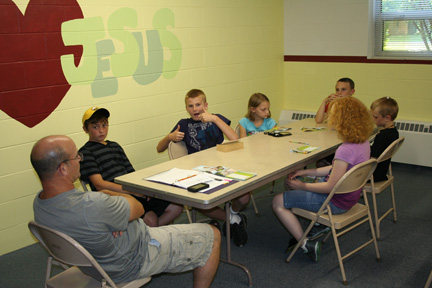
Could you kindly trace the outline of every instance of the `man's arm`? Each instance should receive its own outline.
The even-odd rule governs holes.
[[[157,152],[159,152],[159,153],[164,151],[168,148],[169,144],[171,141],[178,142],[183,140],[184,136],[184,132],[181,132],[180,129],[180,125],[178,125],[176,130],[171,133],[170,133],[160,140],[157,146]]]
[[[101,174],[94,174],[89,176],[89,179],[95,187],[97,191],[108,190],[114,192],[125,194],[133,194],[139,197],[143,197],[143,195],[139,194],[135,194],[131,192],[123,190],[121,185],[112,182],[106,181],[102,178]]]
[[[143,207],[142,204],[130,195],[128,194],[120,193],[104,189],[99,191],[101,192],[111,196],[120,196],[126,198],[129,204],[130,208],[129,222],[137,219],[141,217],[144,213],[145,212]]]

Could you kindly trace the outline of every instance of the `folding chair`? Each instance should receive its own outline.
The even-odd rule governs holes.
[[[52,288],[73,288],[78,287],[82,288],[87,287],[137,288],[142,286],[150,281],[152,277],[147,277],[124,283],[119,284],[115,284],[112,280],[89,252],[71,237],[54,229],[39,224],[34,221],[29,221],[28,226],[32,233],[50,254],[48,258],[46,280],[45,287]],[[51,276],[51,265],[59,264],[66,270],[52,277]],[[92,275],[91,277],[81,271],[81,269]],[[68,266],[74,266],[69,268]]]
[[[184,156],[188,155],[188,152],[185,144],[183,141],[177,142],[173,142],[171,141],[168,146],[168,153],[170,160],[176,159]],[[188,205],[184,205],[184,210],[190,223],[193,223],[195,219],[195,214],[192,220]]]
[[[367,192],[372,194],[373,207],[374,211],[375,223],[377,239],[380,240],[380,223],[389,213],[393,211],[394,224],[397,222],[397,218],[395,201],[394,186],[394,178],[392,174],[391,161],[388,170],[387,180],[378,182],[375,182],[372,175],[370,183],[367,183],[364,188]],[[381,217],[378,216],[378,212],[376,200],[376,195],[379,194],[388,188],[390,185],[391,189],[392,207],[385,212]],[[378,163],[391,159],[396,153],[402,145],[406,137],[401,137],[388,146],[386,150],[381,154],[377,160]]]
[[[331,229],[340,268],[343,282],[346,286],[347,282],[343,263],[343,260],[369,245],[369,244],[374,243],[378,263],[380,260],[380,256],[370,211],[365,190],[362,189],[365,200],[365,204],[356,203],[349,211],[342,214],[332,215],[329,203],[334,194],[350,193],[362,188],[375,170],[377,163],[376,159],[372,159],[357,165],[350,169],[336,184],[317,213],[297,208],[292,208],[292,212],[297,215],[311,220],[311,222],[301,238],[285,262],[290,262],[295,253],[303,243],[305,238],[316,222],[332,228]],[[350,252],[343,256],[340,251],[338,237],[359,226],[369,220],[372,237],[366,242]],[[338,233],[335,230],[343,229]]]
[[[260,214],[256,205],[254,197],[252,191],[250,193],[250,198],[256,215],[259,216]],[[237,124],[235,128],[235,131],[238,136],[239,138],[240,136],[240,131],[239,124]],[[274,180],[272,183],[272,189],[271,193],[273,193],[275,182]]]
[[[88,189],[88,187],[89,183],[81,179],[80,178],[80,182],[83,189],[83,191],[90,191],[90,189]]]

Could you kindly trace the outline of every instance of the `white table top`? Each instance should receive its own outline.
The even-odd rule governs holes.
[[[329,129],[325,131],[306,132],[300,131],[301,127],[326,127],[326,124],[316,124],[314,119],[305,119],[285,125],[285,127],[291,127],[292,136],[274,137],[262,133],[240,139],[244,144],[244,149],[228,152],[217,151],[215,147],[176,159],[172,160],[128,174],[116,178],[115,182],[121,184],[124,190],[140,193],[148,196],[186,205],[197,208],[209,209],[253,190],[257,188],[327,156],[333,153],[342,142],[337,136],[337,132]],[[256,176],[246,181],[241,181],[218,190],[210,194],[188,192],[188,190],[145,180],[144,178],[166,171],[172,168],[191,169],[200,165],[213,166],[221,165],[235,170],[256,173]],[[305,142],[312,146],[318,146],[321,148],[308,154],[293,153],[289,151],[304,145],[289,141]]]

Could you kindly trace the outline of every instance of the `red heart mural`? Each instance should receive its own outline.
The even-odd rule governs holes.
[[[53,112],[71,87],[64,76],[59,56],[66,54],[74,54],[76,67],[80,63],[83,50],[82,46],[64,46],[61,34],[61,24],[66,21],[83,18],[81,9],[76,0],[30,0],[24,15],[11,0],[0,0],[0,109],[10,116],[28,127],[33,127],[41,122]]]

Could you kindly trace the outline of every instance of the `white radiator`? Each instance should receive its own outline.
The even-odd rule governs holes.
[[[404,136],[406,138],[403,145],[392,160],[394,162],[431,167],[432,167],[432,123],[426,122],[421,122],[406,120],[397,120],[395,123],[399,133],[400,137]],[[279,119],[279,125],[285,125],[291,122],[307,118],[315,118],[315,113],[306,111],[286,110],[282,110]]]
[[[395,123],[400,135],[406,138],[403,145],[392,159],[392,161],[402,163],[424,166],[432,167],[432,123],[411,121],[407,120],[397,120]]]
[[[279,121],[279,125],[281,126],[285,125],[294,121],[301,120],[307,118],[314,118],[316,113],[303,111],[289,110],[282,110],[280,114]]]

